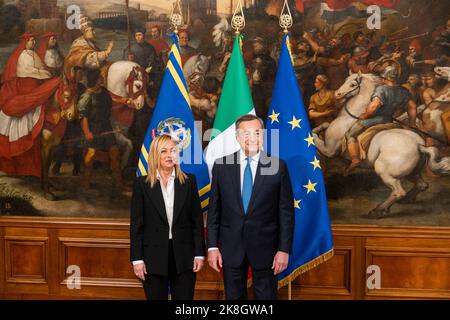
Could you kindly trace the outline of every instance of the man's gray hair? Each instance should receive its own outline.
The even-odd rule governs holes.
[[[251,114],[245,114],[237,119],[235,124],[236,126],[236,130],[238,130],[241,123],[244,122],[250,121],[257,120],[260,122],[262,130],[263,128],[264,130],[264,123],[262,119],[255,115]]]

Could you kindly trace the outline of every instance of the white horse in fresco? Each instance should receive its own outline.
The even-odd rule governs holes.
[[[211,57],[202,54],[198,54],[191,57],[187,60],[183,67],[183,73],[188,87],[191,82],[197,84],[195,85],[201,86],[206,75],[209,70]]]
[[[185,78],[187,85],[189,89],[189,97],[190,101],[191,109],[195,110],[199,110],[203,111],[207,113],[208,117],[214,118],[217,107],[217,103],[216,99],[208,97],[201,93],[198,95],[197,90],[191,90],[194,88],[200,89],[198,91],[203,92],[202,87],[205,81],[205,77],[210,70],[211,58],[210,56],[206,56],[202,54],[197,54],[188,59],[183,67],[183,74]]]
[[[439,158],[439,150],[434,147],[426,147],[424,139],[416,132],[406,129],[389,129],[378,133],[374,136],[367,151],[367,156],[360,166],[367,168],[373,168],[377,174],[391,190],[389,197],[368,213],[369,218],[380,218],[388,214],[392,205],[402,199],[411,201],[415,200],[417,194],[427,189],[428,185],[421,177],[421,170],[425,163],[425,156],[429,157],[428,166],[432,171],[442,173],[450,173],[450,157]],[[377,85],[381,84],[381,79],[375,75],[356,73],[347,78],[345,82],[335,93],[337,99],[346,99],[346,106],[340,112],[337,118],[330,123],[324,123],[313,130],[314,140],[318,150],[327,157],[349,157],[341,151],[344,136],[347,130],[357,121],[356,117],[363,113],[370,102],[370,98]],[[401,178],[407,178],[415,184],[410,191],[406,192],[402,185]],[[317,134],[325,129],[323,141]]]
[[[146,71],[137,64],[137,63],[129,61],[119,61],[112,63],[108,70],[107,81],[107,89],[112,96],[124,101],[129,99],[132,102],[127,107],[132,109],[139,110],[143,108],[145,104],[145,94],[147,79]],[[128,162],[129,157],[133,147],[132,141],[127,136],[129,127],[121,121],[113,116],[111,117],[111,123],[114,130],[114,134],[119,148],[121,151],[121,167],[124,168]]]

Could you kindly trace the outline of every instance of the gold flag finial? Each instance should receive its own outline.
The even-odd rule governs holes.
[[[284,4],[280,14],[279,23],[280,27],[283,28],[285,33],[287,33],[289,28],[291,28],[293,24],[293,20],[287,0],[284,0]]]
[[[183,22],[183,18],[182,11],[181,7],[180,0],[176,0],[174,4],[173,3],[173,8],[170,17],[170,21],[174,29],[174,33],[177,34],[178,34],[178,28],[182,26]]]
[[[245,18],[242,5],[240,0],[239,1],[235,10],[231,21],[231,25],[237,35],[240,34],[241,30],[243,30],[245,26]]]

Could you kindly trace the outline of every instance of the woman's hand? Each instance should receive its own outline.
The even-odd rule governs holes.
[[[145,281],[145,276],[147,273],[145,263],[140,263],[133,266],[134,272],[135,276],[142,280]]]
[[[193,268],[193,272],[198,272],[202,269],[204,264],[204,260],[202,259],[194,258]]]

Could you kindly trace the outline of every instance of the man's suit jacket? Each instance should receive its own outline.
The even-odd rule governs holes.
[[[224,158],[217,160],[212,171],[212,181],[207,224],[207,248],[218,247],[221,251],[224,266],[236,267],[240,266],[246,253],[251,266],[258,269],[268,268],[272,267],[273,259],[277,251],[290,252],[293,235],[294,216],[293,197],[292,189],[286,165],[283,160],[268,156],[262,152],[257,168],[250,200],[246,215],[244,212],[241,194],[240,158],[239,151]],[[266,171],[274,164],[275,168],[278,163],[278,170],[269,175]]]
[[[144,260],[148,273],[159,275],[168,275],[169,233],[169,228],[162,191],[159,180],[151,189],[150,184],[145,181],[146,177],[138,177],[134,183],[131,207],[130,239],[131,243],[131,261]],[[205,247],[203,218],[195,176],[188,174],[188,178],[183,185],[176,177],[174,183],[174,204],[172,230],[173,247],[177,271],[179,273],[193,269],[194,256],[205,256]]]

